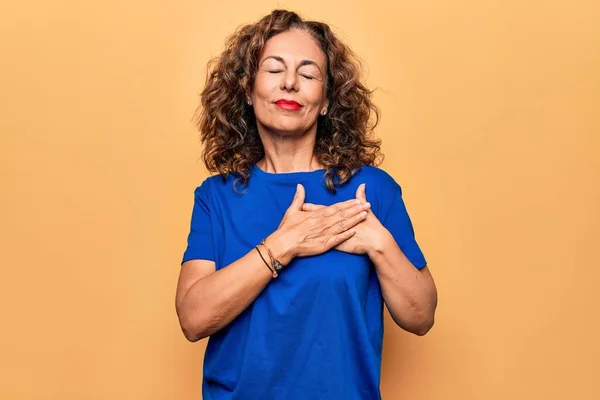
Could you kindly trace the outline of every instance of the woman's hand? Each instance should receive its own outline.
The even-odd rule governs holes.
[[[335,247],[338,250],[349,253],[358,254],[370,254],[382,243],[387,231],[374,214],[370,208],[367,212],[367,217],[353,228],[356,233]],[[367,185],[362,184],[357,188],[356,195],[356,199],[363,203],[367,203],[366,194],[365,190]],[[321,210],[326,207],[322,205],[317,205],[309,203],[305,203],[302,210],[313,211]]]
[[[323,253],[351,238],[355,233],[354,227],[367,217],[367,211],[371,208],[369,203],[354,199],[334,204],[330,206],[322,206],[304,210],[305,191],[303,186],[299,184],[292,203],[286,212],[277,230],[267,238],[267,243],[274,244],[276,248],[288,250],[282,252],[282,259],[278,260],[285,265],[295,256],[310,256]]]

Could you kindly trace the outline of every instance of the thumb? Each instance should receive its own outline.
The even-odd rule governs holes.
[[[366,193],[366,184],[364,183],[360,185],[359,185],[356,192],[356,199],[360,200],[362,202],[367,202]]]
[[[300,184],[298,184],[296,190],[295,196],[294,197],[290,208],[301,211],[305,200],[305,192],[304,187]]]

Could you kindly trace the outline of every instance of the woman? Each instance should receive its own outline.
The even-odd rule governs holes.
[[[225,52],[212,64],[201,99],[199,123],[207,168],[220,174],[209,178],[196,190],[187,249],[184,254],[176,296],[177,311],[183,332],[191,342],[210,336],[204,362],[203,399],[380,399],[379,385],[383,329],[383,302],[400,328],[421,336],[433,326],[437,292],[414,235],[398,184],[385,172],[374,165],[379,156],[379,142],[370,138],[369,116],[378,114],[368,91],[359,81],[360,70],[350,50],[323,23],[304,21],[294,13],[278,9],[255,24],[245,26],[229,39]]]

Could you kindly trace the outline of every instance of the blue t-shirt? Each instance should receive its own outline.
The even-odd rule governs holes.
[[[353,400],[380,399],[379,385],[383,334],[383,301],[377,274],[368,256],[350,254],[333,249],[317,256],[295,258],[280,275],[269,283],[252,304],[228,325],[210,337],[204,359],[203,400],[238,399],[246,400],[291,399],[310,400],[314,399]],[[263,239],[276,230],[292,200],[299,182],[304,186],[308,203],[328,205],[354,198],[358,185],[366,182],[366,196],[375,215],[391,233],[403,252],[416,268],[425,267],[426,261],[416,241],[412,225],[403,201],[400,187],[391,176],[379,168],[368,166],[363,167],[333,195],[323,184],[324,170],[274,174],[263,171],[254,165],[245,191],[238,183],[236,192],[233,187],[233,175],[224,182],[220,176],[209,177],[196,189],[188,245],[182,260],[202,259],[215,261],[217,271],[247,254]]]

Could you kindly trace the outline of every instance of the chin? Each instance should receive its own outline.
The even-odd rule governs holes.
[[[290,136],[301,135],[306,132],[310,130],[310,126],[302,125],[295,123],[277,123],[275,124],[265,125],[265,129],[266,128],[279,134],[283,136]]]
[[[298,136],[305,132],[305,129],[299,128],[283,127],[279,127],[277,128],[273,128],[273,131],[280,135],[281,136]]]

